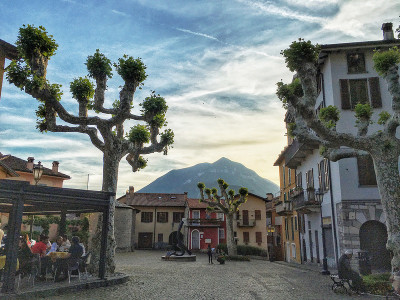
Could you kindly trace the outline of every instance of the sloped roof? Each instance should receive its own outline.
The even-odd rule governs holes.
[[[27,161],[11,155],[4,155],[0,153],[0,161],[5,165],[12,169],[12,170],[17,171],[29,173],[32,173],[33,171],[27,168]],[[52,169],[47,168],[43,166],[43,175],[59,177],[67,179],[70,179],[70,176],[60,172],[53,172]]]
[[[187,203],[189,208],[194,209],[206,209],[208,206],[208,204],[203,202],[201,203],[200,204],[199,199],[194,199],[190,198],[186,201]]]
[[[174,207],[185,207],[185,203],[187,199],[187,193],[182,194],[160,193],[136,193],[130,194],[128,193],[117,200],[128,205],[136,207],[138,206]]]

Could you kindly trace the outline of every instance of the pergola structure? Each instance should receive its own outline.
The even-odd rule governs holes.
[[[101,244],[99,267],[99,278],[105,279],[106,248],[107,242],[107,226],[110,207],[110,197],[115,197],[114,193],[50,187],[44,186],[30,185],[28,181],[0,180],[0,212],[9,214],[6,254],[6,260],[4,274],[3,285],[1,289],[2,293],[15,293],[15,277],[17,262],[18,245],[23,215],[43,215],[50,214],[52,215],[59,214],[64,217],[67,213],[89,213],[94,212],[103,213],[103,218]]]

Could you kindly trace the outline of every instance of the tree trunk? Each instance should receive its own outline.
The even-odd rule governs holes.
[[[111,192],[115,193],[117,189],[118,173],[120,158],[114,153],[110,153],[109,151],[105,151],[103,158],[103,182],[102,191]],[[113,274],[115,270],[115,262],[114,258],[116,245],[114,233],[114,226],[115,206],[116,196],[110,198],[111,201],[107,228],[108,226],[108,230],[106,256],[106,273]],[[92,260],[91,273],[98,274],[100,254],[102,225],[103,221],[103,215],[99,214],[96,231],[92,239]]]
[[[234,237],[234,231],[233,227],[234,215],[230,213],[231,214],[226,214],[226,220],[227,236],[226,240],[227,242],[228,254],[231,255],[237,255],[237,248]]]
[[[392,268],[392,272],[396,272],[400,271],[400,183],[398,163],[399,154],[397,149],[393,148],[393,150],[388,150],[376,154],[372,153],[379,191],[380,193],[383,210],[386,214],[386,223],[388,235],[387,249],[393,252],[393,256],[391,264]]]

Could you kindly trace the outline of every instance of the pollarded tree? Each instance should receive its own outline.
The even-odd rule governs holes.
[[[400,124],[400,87],[398,69],[400,61],[400,54],[397,48],[375,53],[373,57],[375,68],[380,75],[386,80],[392,100],[393,115],[386,112],[380,112],[378,123],[382,126],[381,130],[368,134],[368,129],[371,122],[372,110],[369,104],[357,104],[355,108],[357,135],[336,131],[336,124],[339,119],[339,110],[333,106],[322,108],[318,117],[315,113],[315,108],[317,96],[317,61],[319,53],[319,47],[314,45],[309,41],[300,40],[291,44],[289,48],[282,52],[289,70],[296,72],[298,77],[291,84],[278,83],[277,95],[294,118],[295,122],[289,129],[299,140],[319,142],[321,146],[321,154],[334,161],[344,158],[366,155],[372,156],[375,169],[377,182],[384,211],[387,217],[386,223],[388,232],[387,248],[393,252],[392,267],[393,272],[400,270],[400,182],[398,165],[400,152],[400,142],[396,135],[396,131]]]
[[[214,209],[219,210],[224,213],[226,217],[227,237],[227,246],[229,255],[237,255],[237,249],[234,237],[233,221],[236,213],[239,209],[240,205],[247,201],[248,189],[243,187],[239,189],[239,195],[235,197],[235,191],[231,189],[227,192],[226,190],[229,186],[222,178],[217,180],[221,194],[219,196],[216,188],[211,188],[213,189],[205,188],[205,183],[198,183],[198,187],[200,191],[200,202],[203,202],[209,205],[209,209],[214,210]],[[204,196],[205,191],[207,198],[206,200]]]
[[[166,114],[168,107],[164,98],[154,92],[142,102],[140,115],[132,114],[133,100],[136,89],[141,86],[146,78],[146,67],[141,60],[125,55],[114,64],[103,54],[97,50],[92,56],[88,56],[86,63],[89,78],[80,77],[73,80],[70,85],[70,90],[74,99],[79,103],[78,116],[68,112],[60,102],[62,94],[60,85],[50,83],[46,78],[47,67],[49,59],[54,55],[58,46],[52,36],[48,35],[44,27],[35,27],[30,25],[24,26],[19,29],[18,39],[16,43],[20,59],[11,62],[7,69],[7,77],[8,81],[38,100],[39,104],[36,114],[38,118],[37,127],[41,132],[75,132],[87,134],[95,147],[103,152],[103,177],[102,190],[115,193],[117,189],[119,163],[124,156],[134,172],[144,168],[147,162],[141,155],[164,151],[164,155],[173,142],[174,134],[169,128],[160,134],[161,128],[166,125]],[[112,77],[112,65],[123,80],[124,84],[119,94],[119,100],[115,100],[111,108],[104,107],[107,79]],[[112,197],[108,228],[109,232],[107,250],[107,271],[113,273],[115,268],[114,257],[115,248],[114,227],[115,197]],[[100,234],[96,234],[93,242],[94,254],[94,262],[93,266],[97,266],[99,243]],[[124,126],[125,120],[142,121],[125,133]],[[58,117],[68,125],[57,125]],[[94,86],[89,77],[95,80]],[[89,111],[93,112],[91,116],[87,115]]]

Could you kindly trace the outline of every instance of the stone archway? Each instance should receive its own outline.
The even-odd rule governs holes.
[[[360,242],[360,249],[363,250],[368,251],[371,265],[372,269],[377,270],[390,270],[391,263],[390,252],[386,248],[387,237],[387,233],[386,226],[382,223],[378,221],[372,220],[364,223],[362,225],[359,232]]]
[[[177,243],[177,235],[176,237],[177,231],[173,231],[169,236],[169,245],[176,245]],[[183,241],[183,235],[180,231],[179,233],[181,241]]]

